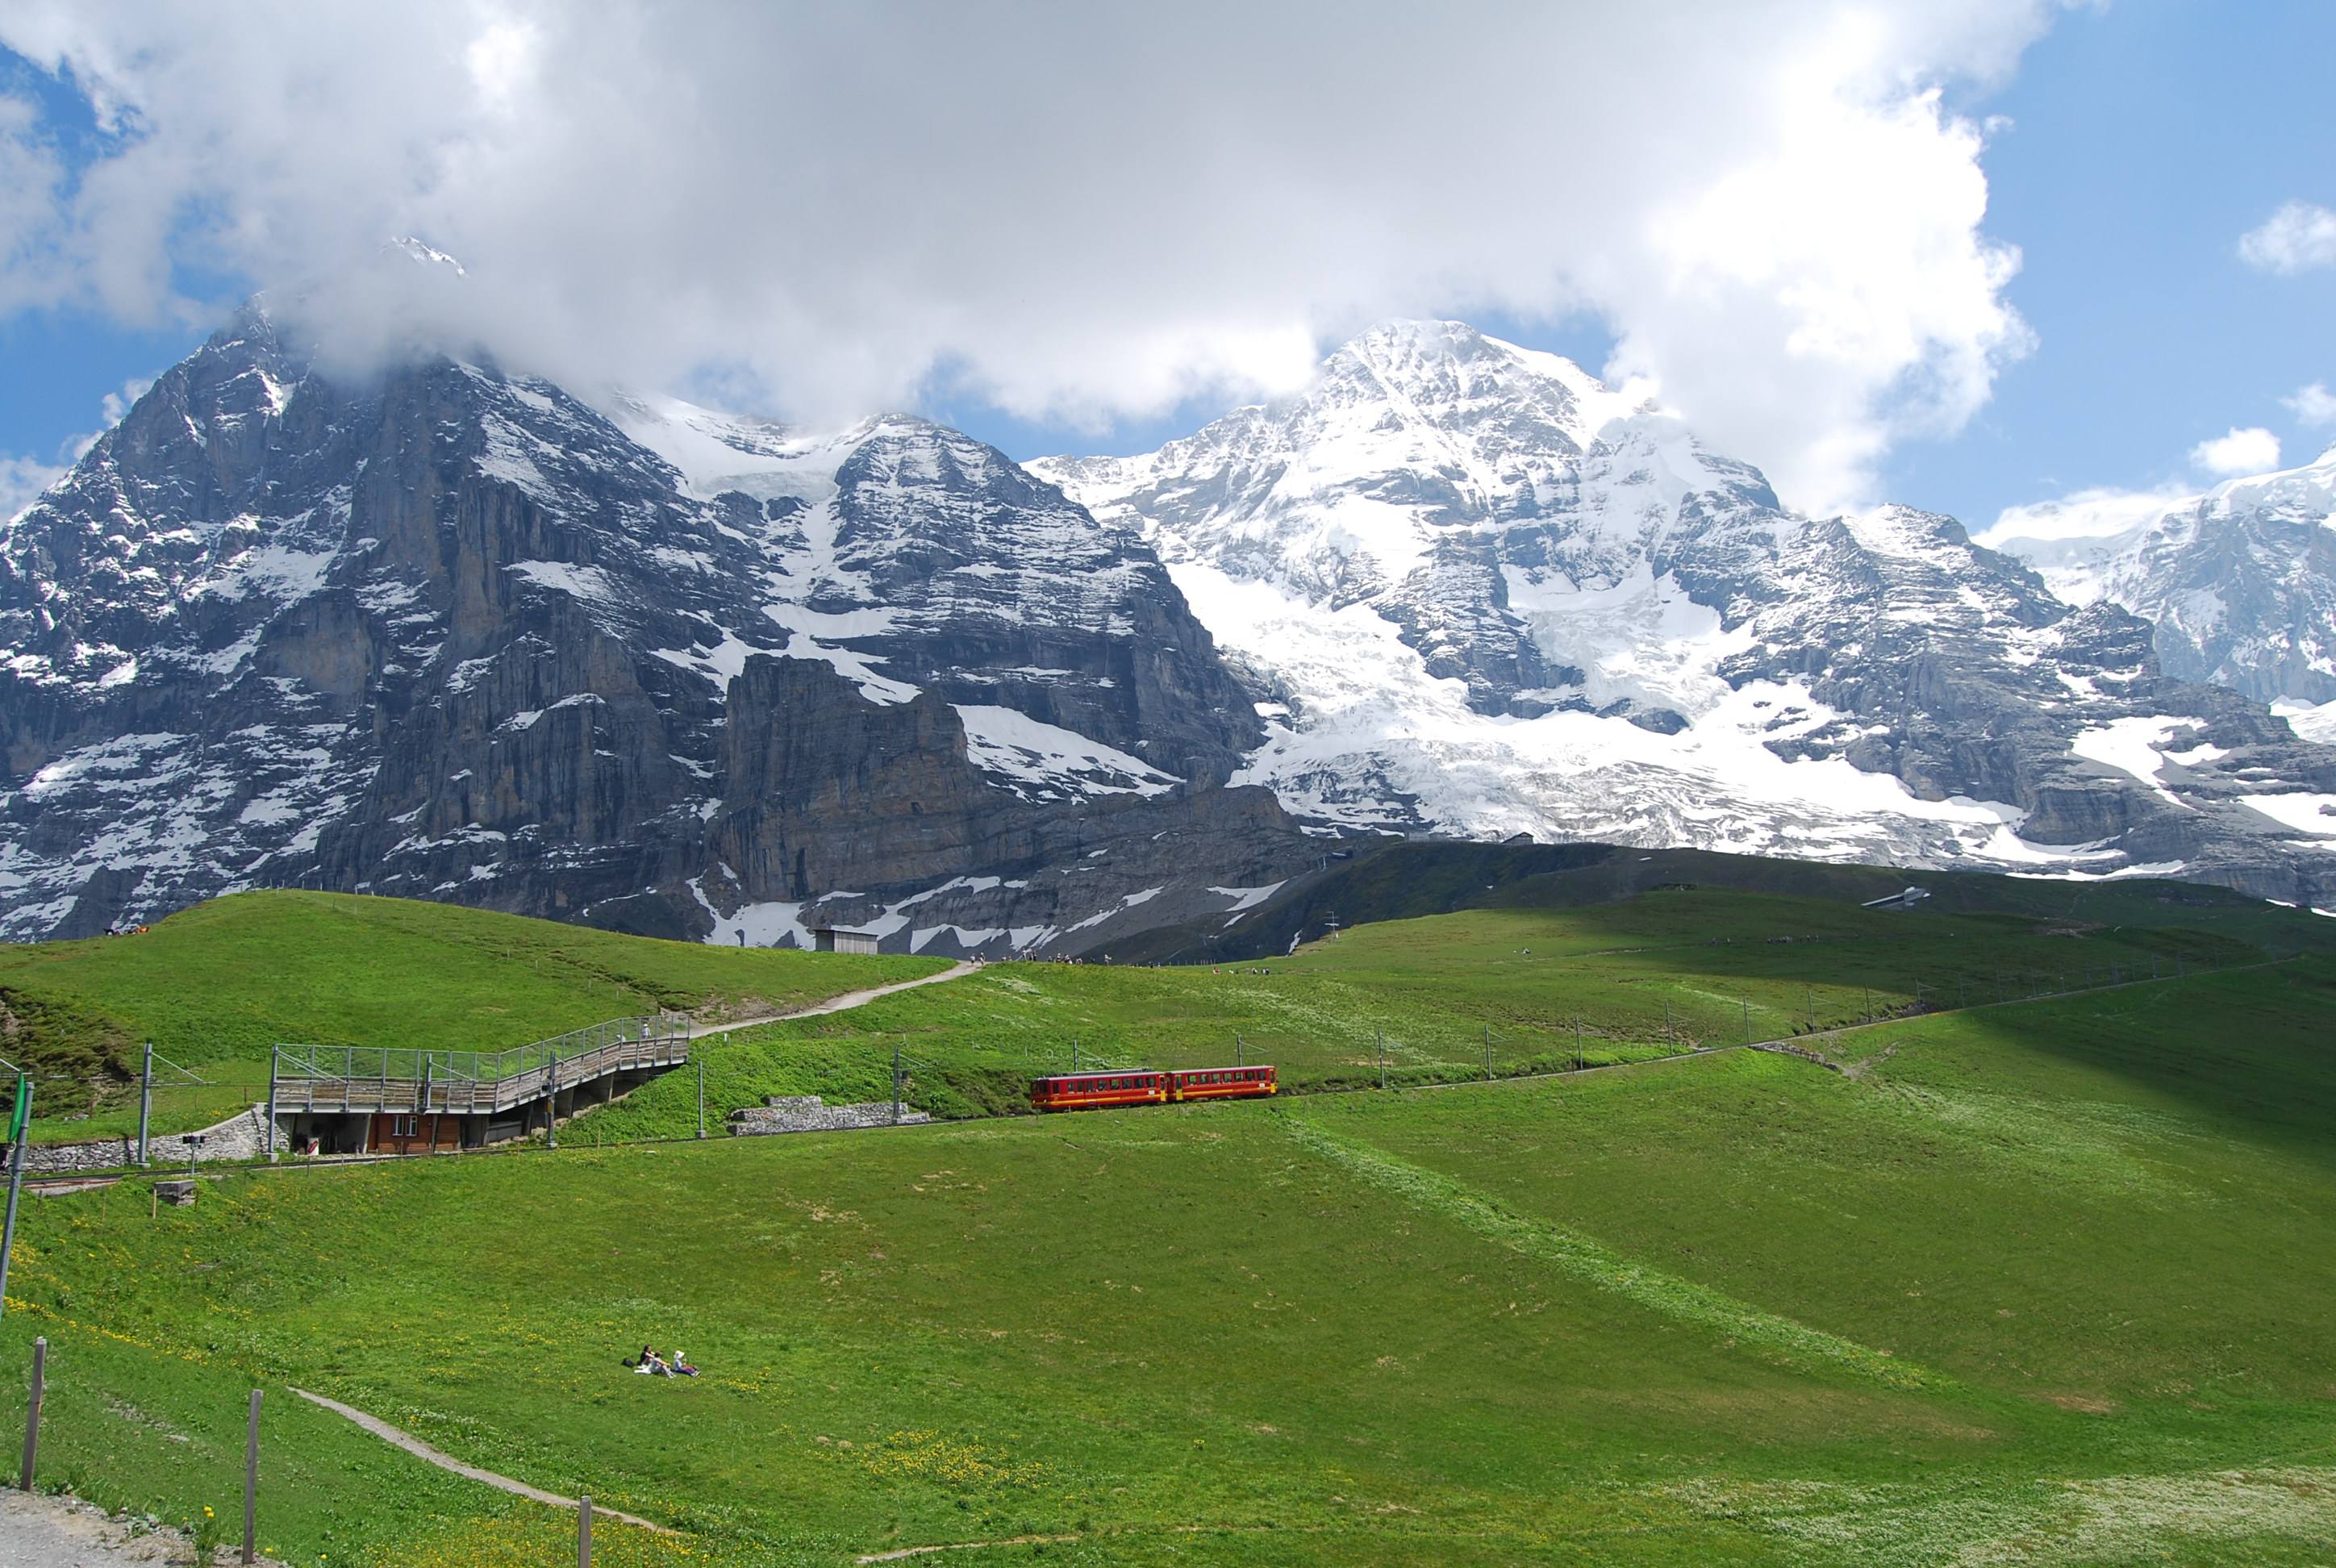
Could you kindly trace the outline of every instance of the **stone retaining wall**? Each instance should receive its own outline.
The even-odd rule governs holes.
[[[748,1136],[816,1131],[851,1130],[895,1125],[891,1101],[829,1105],[818,1096],[767,1097],[764,1105],[734,1111],[727,1120],[732,1135]],[[898,1120],[900,1125],[927,1123],[931,1119],[927,1114],[902,1107]]]
[[[51,1174],[112,1169],[136,1164],[137,1152],[135,1136],[126,1135],[67,1144],[27,1146],[24,1165],[28,1173]],[[193,1151],[196,1164],[262,1158],[266,1151],[266,1106],[264,1101],[200,1131],[205,1142]],[[152,1164],[162,1166],[188,1164],[190,1154],[189,1135],[155,1135],[151,1139]]]

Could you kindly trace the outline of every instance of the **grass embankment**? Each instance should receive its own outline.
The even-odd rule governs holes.
[[[137,936],[0,948],[0,1056],[42,1074],[101,1086],[94,1096],[63,1080],[42,1083],[35,1105],[66,1114],[42,1117],[35,1136],[52,1140],[124,1131],[135,1125],[134,1083],[142,1043],[209,1082],[201,1086],[165,1073],[158,1081],[157,1130],[200,1125],[264,1097],[270,1048],[279,1043],[498,1051],[615,1017],[668,1009],[734,1018],[803,1006],[836,994],[936,971],[945,960],[908,957],[850,957],[664,941],[443,904],[304,891],[272,891],[229,896],[174,915]]]
[[[265,1540],[295,1562],[500,1564],[572,1561],[568,1520],[428,1470],[282,1394],[310,1387],[400,1423],[465,1459],[675,1524],[680,1540],[604,1531],[604,1561],[835,1562],[898,1546],[1056,1535],[1042,1554],[1079,1563],[2317,1563],[2336,1535],[2336,963],[2306,961],[1882,1027],[1825,1042],[1858,1076],[1745,1052],[1565,1079],[968,1125],[914,1131],[230,1177],[154,1220],[131,1185],[31,1205],[0,1351],[15,1366],[35,1329],[53,1339],[47,1475],[96,1498],[185,1517],[237,1497],[244,1388],[269,1388]],[[686,1348],[707,1375],[687,1384],[631,1377],[617,1359],[645,1340]],[[0,1430],[22,1410],[14,1378],[0,1380]]]
[[[910,1105],[949,1117],[1017,1109],[1030,1075],[1082,1066],[1192,1066],[1271,1061],[1296,1089],[1419,1084],[1640,1060],[1704,1047],[1793,1036],[1863,1020],[2206,966],[2252,963],[2274,951],[2336,949],[2336,923],[2267,906],[2188,908],[2136,895],[1995,880],[2025,911],[1874,912],[1840,901],[1709,890],[1659,891],[1593,908],[1513,906],[1360,927],[1270,961],[1158,969],[1051,964],[990,965],[980,975],[837,1015],[729,1036],[702,1047],[712,1117],[773,1094],[821,1094],[834,1101],[888,1097],[893,1049],[905,1052]],[[676,1074],[592,1116],[603,1137],[686,1136],[696,1127],[695,1077]]]

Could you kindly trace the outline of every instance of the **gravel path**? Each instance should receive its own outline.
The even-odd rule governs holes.
[[[194,1559],[190,1544],[173,1532],[152,1532],[133,1535],[127,1527],[92,1506],[65,1497],[23,1493],[11,1487],[0,1492],[0,1568],[120,1568],[123,1565],[190,1564]]]
[[[456,1459],[400,1428],[337,1400],[294,1387],[290,1392],[346,1418],[370,1433],[429,1463],[462,1476],[542,1504],[570,1509],[578,1507],[578,1499],[558,1495]],[[672,1533],[664,1525],[595,1503],[594,1518],[611,1518],[662,1534]],[[0,1568],[11,1568],[5,1558],[0,1556]]]
[[[793,1019],[822,1016],[855,1008],[884,997],[911,989],[953,980],[975,972],[978,964],[960,959],[949,969],[930,975],[842,995],[802,1009],[757,1016],[716,1025],[693,1027],[687,1036],[695,1039]]]

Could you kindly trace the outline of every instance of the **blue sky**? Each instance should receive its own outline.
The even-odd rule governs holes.
[[[2065,14],[2027,53],[2009,85],[1952,103],[1973,118],[2000,117],[1983,160],[1990,196],[1986,235],[2020,248],[2023,267],[2006,294],[2037,336],[2034,351],[2002,373],[1992,398],[1956,436],[1901,441],[1880,465],[1883,494],[1984,524],[2004,507],[2092,486],[2142,487],[2205,481],[2191,448],[2234,427],[2264,426],[2281,440],[2284,462],[2303,461],[2336,437],[2336,425],[2306,429],[2281,401],[2309,383],[2336,381],[2336,266],[2282,277],[2247,266],[2238,239],[2292,200],[2336,207],[2336,102],[2325,76],[2336,51],[2336,5],[2302,1],[2235,6],[2176,0],[2125,0]],[[89,308],[0,314],[0,453],[53,463],[62,445],[97,428],[104,396],[172,363],[202,336],[203,326],[126,326]],[[1222,399],[1190,401],[1171,414],[1095,431],[1019,419],[965,396],[932,396],[925,410],[1025,458],[1056,451],[1138,451],[1190,430],[1222,410]],[[1598,365],[1611,344],[1600,320],[1582,317],[1552,326],[1454,310],[1451,301],[1423,296],[1406,314],[1468,314],[1484,328]],[[0,86],[38,92],[69,163],[90,145],[87,108],[15,57],[0,53]],[[233,297],[233,280],[193,279],[189,292],[215,300]]]

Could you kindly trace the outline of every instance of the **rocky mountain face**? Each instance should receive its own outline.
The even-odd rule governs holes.
[[[2106,600],[2073,607],[2022,560],[1974,544],[1954,520],[1896,507],[1830,520],[1789,513],[1755,468],[1710,453],[1670,414],[1629,403],[1568,362],[1496,341],[1455,323],[1394,323],[1332,354],[1309,390],[1278,405],[1245,409],[1143,457],[1051,459],[1031,465],[1105,521],[1143,531],[1216,639],[1264,698],[1265,738],[1233,779],[1269,785],[1295,814],[1340,828],[1593,840],[2068,874],[2177,873],[2292,901],[2336,902],[2336,753],[2302,743],[2262,705],[2165,658],[2148,624]]]
[[[1990,531],[1993,542],[2033,564],[2058,596],[2074,604],[2111,603],[2150,621],[2160,664],[2169,675],[2230,687],[2264,703],[2315,706],[2336,703],[2336,446],[2312,463],[2291,470],[2227,482],[2203,494],[2161,502],[2126,517],[2110,517],[2106,532],[2088,528],[2053,538],[2021,532],[2023,523],[2044,531],[2066,521],[2059,507],[2032,508]]]
[[[2296,901],[2336,906],[2336,756],[2225,686],[2244,638],[2181,655],[2117,598],[1973,543],[1953,520],[1899,508],[1823,520],[1787,511],[1761,475],[1566,363],[1442,323],[1392,325],[1340,349],[1302,396],[1229,416],[1146,457],[1054,460],[1025,469],[956,431],[899,415],[813,434],[666,400],[572,393],[489,365],[423,357],[360,382],[323,374],[254,308],[159,382],[63,482],[0,532],[0,937],[85,934],[245,886],[302,885],[433,898],[718,941],[803,941],[817,923],[873,928],[890,949],[996,954],[1100,952],[1147,928],[1222,929],[1330,865],[1323,838],[1418,833],[1664,845],[2067,875],[2178,874]],[[2302,605],[2273,546],[2321,549],[2304,481],[2258,505],[2227,487],[2188,532],[2166,529],[2166,582],[2213,581],[2204,541],[2244,536],[2267,603]],[[2325,671],[2302,631],[2279,668]]]
[[[1263,735],[1251,703],[1137,531],[1099,521],[986,445],[909,417],[813,437],[676,404],[615,399],[604,412],[545,382],[436,357],[352,385],[317,372],[256,307],[159,381],[60,485],[0,531],[0,935],[82,935],[245,886],[303,885],[444,899],[678,936],[773,942],[816,923],[876,926],[891,947],[949,951],[1075,950],[1154,913],[1218,911],[1306,864],[1312,849],[1264,789],[1225,785]]]

